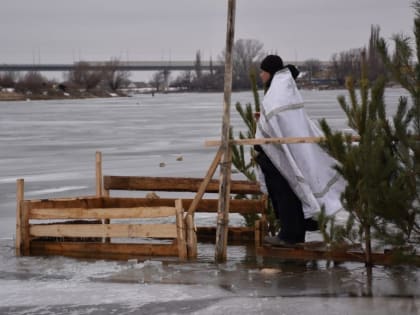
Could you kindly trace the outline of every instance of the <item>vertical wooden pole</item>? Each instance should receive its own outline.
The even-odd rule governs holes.
[[[103,197],[103,192],[102,171],[102,155],[100,151],[97,151],[95,155],[95,160],[96,188],[96,197]],[[110,219],[103,219],[101,224],[110,224]],[[106,237],[102,239],[104,243],[110,243],[110,237]]]
[[[180,260],[186,260],[187,258],[187,249],[186,236],[186,232],[183,215],[184,210],[183,209],[182,201],[181,199],[177,199],[176,201],[175,199],[176,218],[177,236],[178,256]]]
[[[102,157],[101,152],[97,151],[96,154],[95,164],[96,168],[96,197],[100,197],[103,195],[102,190]]]
[[[223,157],[220,169],[220,177],[219,200],[217,220],[215,256],[215,261],[226,261],[227,238],[229,213],[230,186],[231,166],[231,151],[229,143],[230,119],[230,109],[232,82],[232,54],[234,42],[235,18],[236,4],[236,0],[228,0],[227,28],[226,39],[225,71],[224,78],[224,109],[222,129],[221,146],[223,154]]]
[[[194,219],[192,214],[187,214],[185,221],[186,221],[185,224],[187,232],[187,237],[186,235],[187,241],[187,250],[188,258],[191,259],[195,259],[197,256],[197,238],[195,229],[194,224]]]
[[[22,218],[23,204],[24,196],[24,179],[17,179],[16,186],[16,233],[15,246],[16,254],[17,256],[21,256],[22,252]]]
[[[23,201],[21,203],[22,212],[21,219],[21,232],[22,230],[21,239],[21,255],[28,256],[30,255],[30,247],[31,241],[29,219],[29,212],[31,208],[31,204]]]

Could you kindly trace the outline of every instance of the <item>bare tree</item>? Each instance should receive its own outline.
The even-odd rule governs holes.
[[[88,62],[81,61],[75,64],[74,68],[70,71],[69,76],[69,81],[80,87],[87,89],[85,90],[90,90],[96,88],[102,79],[103,75],[103,69],[96,67],[91,66]]]
[[[130,72],[125,70],[122,70],[119,68],[121,64],[120,60],[116,58],[112,58],[109,62],[105,63],[103,71],[103,77],[107,86],[113,91],[115,91],[121,88],[121,87],[129,82]]]
[[[344,85],[347,76],[351,76],[354,78],[359,78],[361,74],[361,56],[363,49],[361,48],[357,48],[337,53],[339,54],[335,53],[332,57],[332,71],[336,77],[337,81],[340,85]]]
[[[165,81],[165,75],[164,71],[160,71],[153,74],[150,84],[154,87],[156,91],[160,91],[164,89]]]
[[[38,72],[36,71],[32,71],[28,72],[18,81],[16,85],[16,89],[21,92],[30,92],[35,94],[39,94],[43,89],[48,87],[47,86],[48,80]]]
[[[380,54],[378,50],[378,44],[380,37],[380,27],[372,25],[371,28],[371,32],[368,46],[367,50],[368,78],[372,82],[381,75],[385,75],[383,74],[386,73],[385,66],[383,62]]]
[[[171,82],[171,86],[189,89],[193,80],[191,71],[183,71],[179,76],[175,78],[175,80]]]
[[[201,56],[201,52],[198,50],[196,53],[196,57],[194,66],[196,77],[199,81],[202,76],[202,69]]]
[[[307,71],[309,74],[309,79],[312,80],[313,76],[317,76],[317,75],[322,69],[322,64],[320,60],[316,59],[309,59],[305,61],[303,65],[303,69]]]
[[[18,77],[16,73],[11,71],[3,73],[0,73],[0,87],[9,88],[13,88],[18,80]]]
[[[250,88],[250,82],[249,78],[252,67],[256,67],[256,63],[262,59],[264,53],[263,50],[263,45],[260,41],[253,39],[238,39],[235,43],[233,50],[233,88],[239,89]]]

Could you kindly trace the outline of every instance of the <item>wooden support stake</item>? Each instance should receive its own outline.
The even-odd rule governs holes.
[[[102,157],[101,152],[97,151],[96,154],[96,160],[95,158],[96,166],[96,197],[100,197],[103,195],[103,191],[102,186],[103,188],[102,181]]]
[[[183,209],[182,200],[178,199],[175,202],[176,219],[177,235],[178,256],[180,260],[186,260],[188,255],[187,254],[186,234],[184,221],[183,214]]]
[[[21,253],[22,247],[22,213],[23,209],[24,191],[24,179],[17,179],[16,186],[16,233],[15,246],[16,254],[17,256],[21,256],[22,252]]]
[[[21,255],[28,256],[30,255],[30,248],[31,238],[29,230],[30,226],[29,225],[29,217],[30,203],[28,202],[22,201],[22,205],[21,226]]]
[[[214,174],[221,159],[223,152],[221,148],[222,147],[220,147],[217,152],[215,157],[203,181],[201,184],[199,189],[195,197],[188,210],[188,214],[186,215],[193,215],[197,207],[205,192],[208,185]]]
[[[194,214],[205,192],[208,185],[214,174],[221,159],[223,152],[221,146],[217,152],[213,161],[203,181],[200,185],[199,189],[195,197],[191,203],[185,218],[185,224],[187,227],[187,240],[188,258],[192,259],[197,257],[197,239],[195,226],[194,221]]]
[[[194,225],[194,221],[193,216],[194,215],[188,214],[186,218],[187,238],[187,248],[188,258],[191,259],[195,259],[197,256],[197,237]]]
[[[97,151],[95,155],[96,177],[96,197],[102,197],[103,195],[103,191],[102,170],[102,156],[101,152]],[[110,220],[111,219],[107,218],[102,220],[103,225],[104,224],[110,224]],[[102,242],[109,243],[111,241],[109,237],[105,237]]]
[[[220,176],[219,203],[217,221],[215,257],[215,261],[226,261],[228,224],[229,210],[230,188],[231,162],[231,150],[229,142],[230,132],[230,109],[232,82],[232,54],[234,42],[235,18],[236,4],[236,0],[229,0],[228,5],[226,43],[225,65],[224,82],[224,111],[222,129],[222,141],[221,146],[223,153]]]

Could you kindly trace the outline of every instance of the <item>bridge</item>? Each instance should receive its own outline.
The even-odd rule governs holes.
[[[160,71],[164,70],[173,71],[186,71],[195,69],[195,61],[120,61],[114,65],[118,70],[135,71]],[[72,64],[21,64],[0,64],[0,71],[72,71],[79,62],[76,62]],[[212,64],[208,61],[201,61],[201,70],[208,70],[222,68],[224,65],[216,62]],[[100,69],[110,64],[110,62],[100,61],[86,61],[90,67]]]
[[[118,70],[133,71],[160,71],[164,70],[169,71],[184,71],[195,70],[195,61],[120,61],[114,65]],[[0,72],[9,71],[70,71],[74,69],[79,62],[76,62],[72,64],[35,64],[37,63],[29,64],[0,64]],[[223,68],[225,66],[219,62],[201,61],[201,70],[207,70]],[[110,61],[85,61],[91,68],[96,69],[94,68],[100,69],[110,64]],[[285,64],[292,63],[298,66],[303,66],[304,62],[295,61],[297,62],[285,62]],[[323,62],[324,67],[328,62]]]

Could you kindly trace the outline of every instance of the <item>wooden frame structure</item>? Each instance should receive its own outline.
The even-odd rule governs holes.
[[[218,198],[203,198],[205,193],[219,193],[219,181],[211,179],[210,173],[204,178],[143,177],[137,176],[102,176],[102,154],[96,151],[96,195],[87,197],[35,200],[24,200],[24,179],[17,179],[16,248],[16,255],[60,255],[84,258],[123,259],[159,256],[177,256],[180,260],[197,257],[197,234],[200,239],[214,240],[216,236],[216,227],[196,227],[194,221],[194,212],[218,213]],[[233,180],[231,184],[231,194],[252,195],[255,199],[229,199],[229,206],[232,213],[251,214],[259,213],[261,222],[266,222],[265,213],[267,197],[261,193],[259,183],[243,180]],[[140,197],[110,197],[113,190],[145,192],[167,192],[196,193],[195,198],[158,198],[146,196]],[[260,242],[264,231],[258,227],[228,227],[228,238],[233,241],[244,240]],[[174,224],[148,224],[144,221],[170,216],[174,218]],[[210,171],[212,176],[219,161],[220,155],[218,153]],[[155,241],[164,239],[166,243],[162,244]],[[148,242],[142,242],[143,238],[148,238]],[[130,242],[121,241],[128,238]]]
[[[185,192],[196,193],[201,189],[204,178],[146,177],[124,176],[113,176],[105,175],[103,178],[103,188],[105,196],[110,196],[111,192],[116,190],[145,192]],[[195,208],[191,213],[186,212],[184,217],[187,230],[188,258],[194,258],[197,254],[197,249],[196,238],[214,240],[216,236],[216,232],[215,227],[196,227],[194,223],[194,213],[217,213],[219,200],[215,198],[203,198],[204,193],[218,193],[219,189],[219,180],[208,180],[208,181],[203,193],[199,199],[193,198],[183,198],[182,201],[186,209]],[[230,213],[251,214],[260,213],[260,222],[266,222],[265,210],[267,205],[267,196],[261,193],[258,183],[244,180],[232,180],[230,192],[234,194],[260,196],[256,199],[229,199]],[[229,240],[233,241],[238,239],[243,240],[255,240],[256,244],[260,242],[264,230],[259,228],[249,227],[250,228],[242,227],[228,226],[228,236]],[[149,198],[136,198],[149,205],[159,207],[174,203],[174,198]]]
[[[134,198],[115,198],[93,197],[43,200],[23,200],[23,180],[18,180],[17,184],[19,193],[17,205],[16,250],[16,255],[59,255],[83,258],[121,259],[140,258],[148,258],[154,256],[176,256],[182,260],[187,259],[186,234],[186,229],[184,225],[182,200],[176,199],[171,205],[163,206],[149,206]],[[174,223],[147,223],[147,219],[153,219],[172,216]],[[102,224],[105,219],[109,220],[106,224]]]

